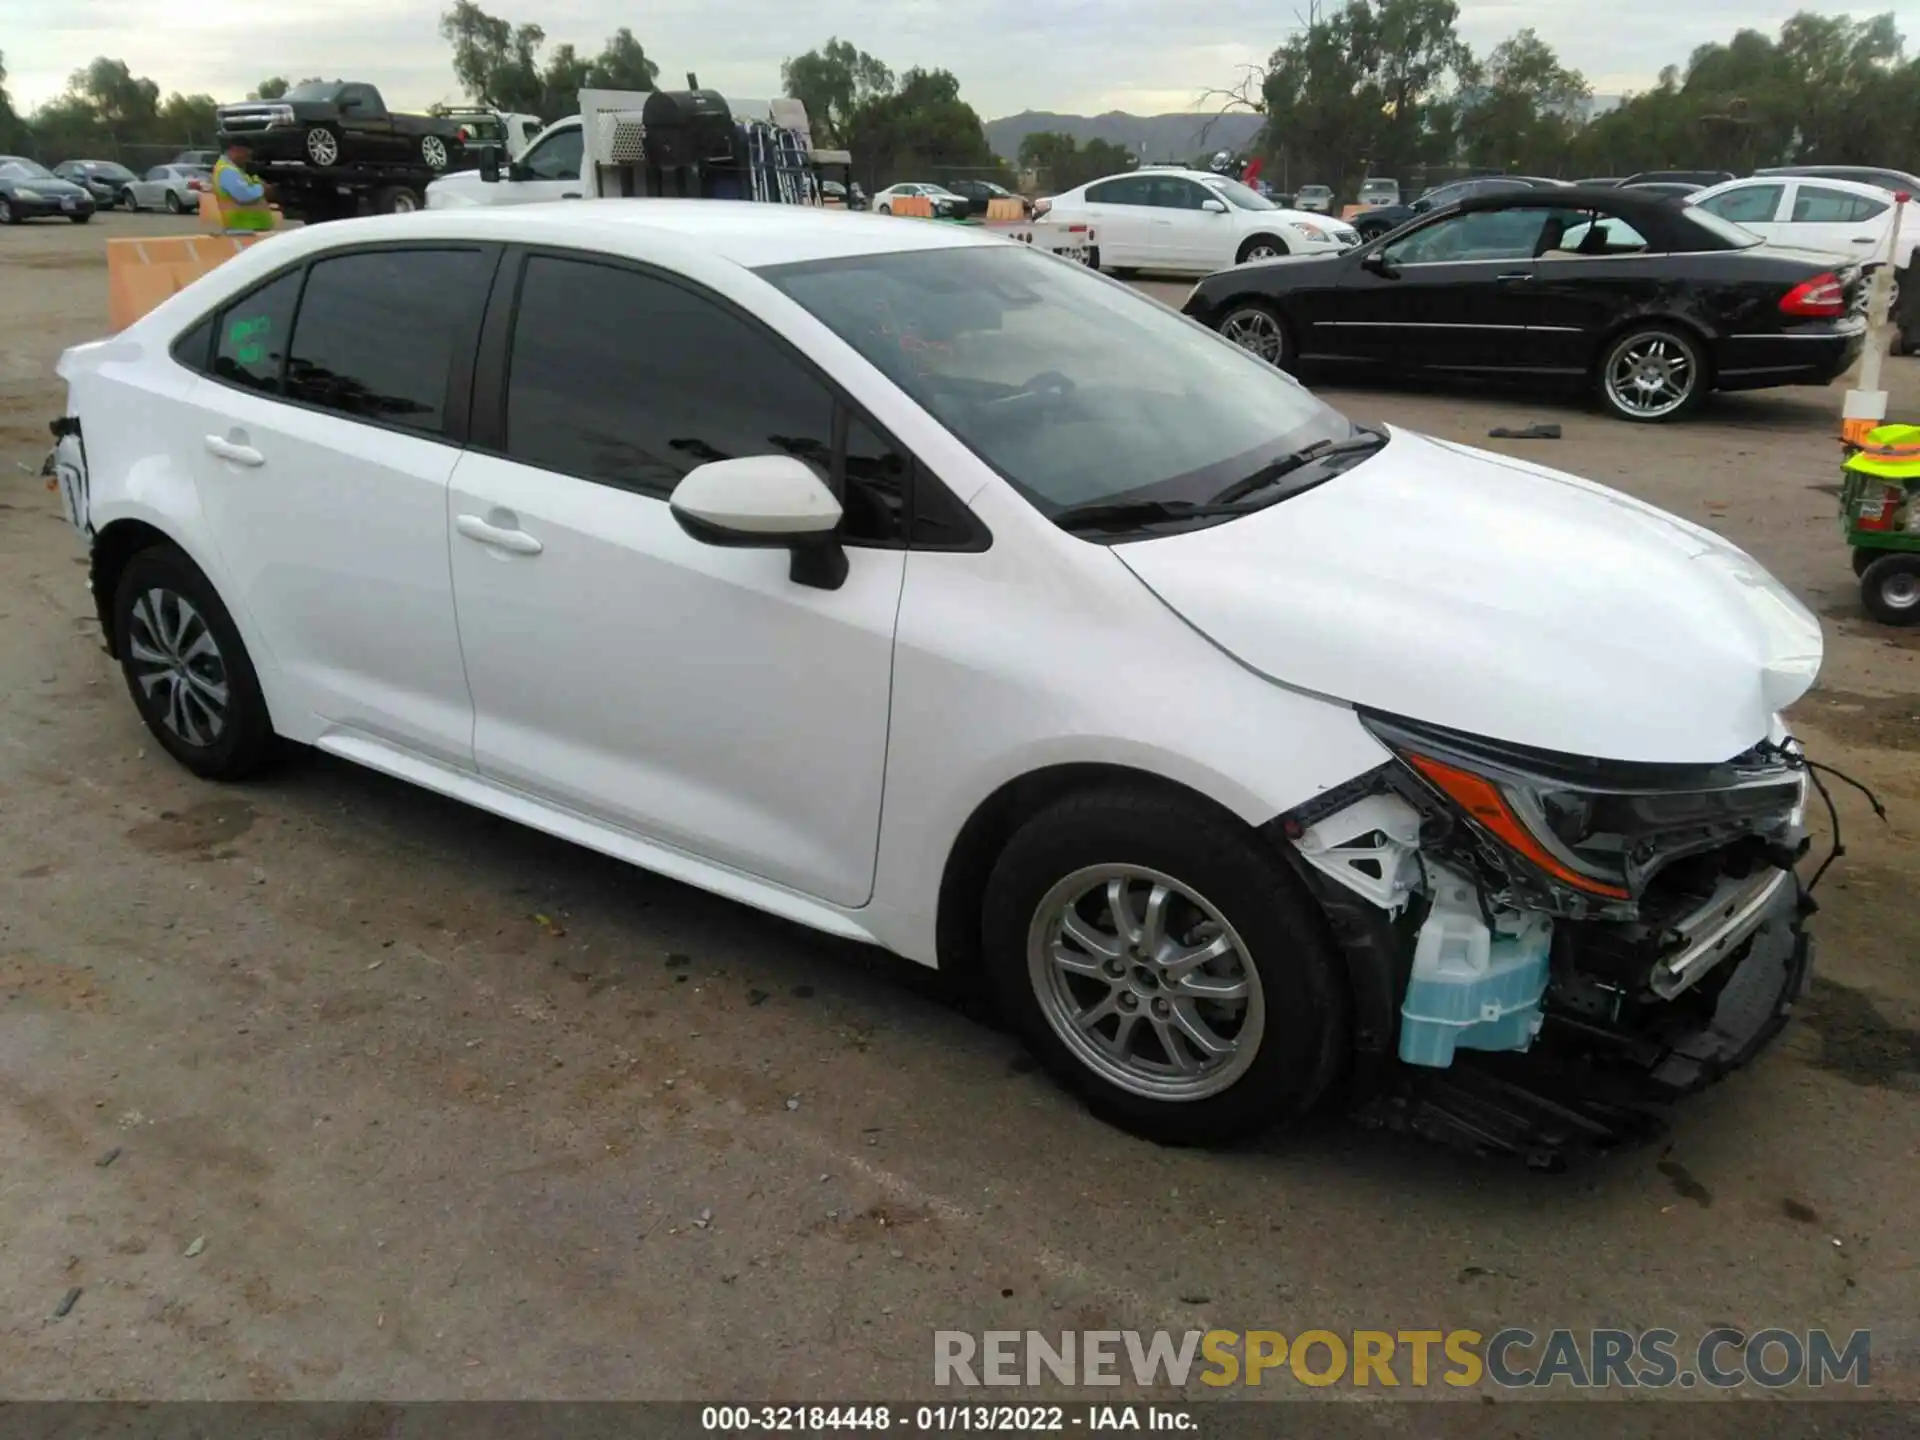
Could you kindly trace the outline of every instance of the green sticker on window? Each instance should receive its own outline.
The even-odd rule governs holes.
[[[266,357],[266,343],[271,331],[271,317],[266,315],[233,319],[228,323],[227,344],[238,364],[250,366],[260,364]]]

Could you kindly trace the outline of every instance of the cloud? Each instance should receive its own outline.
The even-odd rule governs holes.
[[[482,0],[491,12],[543,26],[551,44],[567,40],[589,54],[620,24],[631,25],[669,81],[695,69],[702,83],[740,96],[765,96],[777,90],[780,61],[838,34],[895,67],[942,66],[958,74],[964,94],[987,119],[1029,108],[1079,112],[1193,109],[1206,87],[1229,84],[1286,39],[1294,9],[1260,0],[1078,0],[893,0],[819,0],[804,6],[773,0],[659,0],[638,10],[625,0]],[[111,55],[168,89],[238,98],[265,76],[321,74],[374,81],[399,106],[458,98],[437,20],[444,0],[331,0],[324,8],[252,3],[187,6],[176,0],[5,0],[11,20],[4,42],[10,92],[23,110],[59,94],[69,74],[97,55]],[[1531,26],[1603,91],[1646,87],[1665,63],[1684,63],[1690,50],[1746,26],[1772,32],[1797,8],[1866,14],[1873,8],[1816,0],[1756,11],[1749,0],[1607,0],[1494,0],[1462,5],[1460,34],[1482,53],[1522,26]]]

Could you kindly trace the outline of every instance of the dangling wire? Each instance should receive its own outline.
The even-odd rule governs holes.
[[[1795,740],[1780,748],[1782,752],[1794,766],[1805,770],[1812,785],[1824,803],[1833,833],[1833,846],[1806,886],[1806,893],[1811,895],[1831,865],[1846,854],[1837,807],[1827,787],[1821,778],[1822,773],[1830,775],[1852,787],[1865,797],[1876,815],[1884,823],[1890,823],[1888,812],[1876,793],[1868,786],[1834,767],[1809,759],[1799,741]]]

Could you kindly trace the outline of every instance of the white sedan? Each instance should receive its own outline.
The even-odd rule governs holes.
[[[121,203],[131,210],[164,209],[176,214],[197,211],[201,194],[210,189],[210,172],[202,167],[179,164],[153,166],[142,178],[127,183],[121,193]]]
[[[893,214],[893,202],[897,197],[924,198],[929,202],[936,218],[965,216],[970,211],[970,203],[966,198],[935,184],[906,182],[889,186],[875,193],[870,207],[877,214]]]
[[[1770,175],[1734,180],[1689,194],[1682,203],[1699,207],[1780,245],[1841,255],[1863,263],[1885,260],[1889,233],[1896,208],[1902,212],[1896,270],[1908,268],[1920,243],[1920,204],[1912,200],[1897,207],[1894,194],[1873,185],[1841,179]]]
[[[1144,270],[1206,274],[1238,264],[1298,254],[1336,253],[1359,243],[1359,234],[1348,224],[1325,215],[1282,208],[1243,183],[1209,171],[1142,170],[1093,182],[1052,198],[1044,213],[1049,222],[1086,223],[1094,231],[1100,267],[1120,272]]]
[[[1777,712],[1810,688],[1822,653],[1820,624],[1750,558],[1705,530],[1584,480],[1411,433],[1358,427],[1283,373],[1116,281],[975,230],[788,207],[701,200],[434,210],[291,230],[244,252],[113,337],[61,357],[69,401],[47,469],[91,551],[90,579],[110,652],[157,744],[199,776],[238,781],[288,745],[311,746],[814,928],[983,979],[1037,1056],[1103,1116],[1164,1142],[1214,1141],[1499,1051],[1603,1052],[1658,1094],[1683,1093],[1768,1043],[1808,976],[1797,881],[1804,769]]]

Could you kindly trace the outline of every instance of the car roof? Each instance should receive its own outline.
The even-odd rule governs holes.
[[[1833,166],[1811,165],[1760,168],[1755,173],[1755,178],[1777,176],[1847,180],[1874,185],[1867,177],[1874,176],[1898,177],[1905,183],[1920,188],[1920,177],[1891,167],[1837,165]]]
[[[1451,214],[1493,210],[1539,208],[1560,210],[1603,209],[1631,224],[1647,240],[1651,249],[1689,251],[1732,248],[1714,231],[1692,219],[1678,198],[1659,192],[1621,188],[1568,186],[1549,189],[1532,189],[1469,197],[1434,214]]]
[[[1725,182],[1701,191],[1691,198],[1704,198],[1757,184],[1768,184],[1790,179],[1816,180],[1821,186],[1847,193],[1884,202],[1890,198],[1890,192],[1883,187],[1869,182],[1797,170],[1790,172],[1777,171],[1757,172],[1752,176]]]
[[[284,232],[273,244],[311,235],[315,250],[354,240],[372,242],[411,237],[562,245],[643,259],[649,242],[661,240],[749,268],[785,263],[1012,243],[984,231],[944,225],[917,225],[884,215],[742,201],[691,199],[605,199],[592,201],[436,210],[344,221]]]

